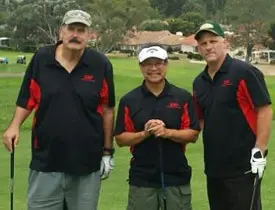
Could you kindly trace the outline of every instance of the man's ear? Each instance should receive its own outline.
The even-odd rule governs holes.
[[[226,49],[229,49],[230,47],[230,43],[228,39],[229,38],[224,38],[224,43],[226,47]]]

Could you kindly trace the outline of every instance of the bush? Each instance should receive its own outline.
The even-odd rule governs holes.
[[[188,52],[187,54],[187,58],[190,59],[195,60],[199,60],[199,61],[203,60],[203,58],[200,54],[196,53]]]
[[[173,54],[173,50],[172,47],[169,46],[167,49],[167,53],[171,54],[172,52]]]
[[[121,53],[126,53],[130,54],[133,53],[133,50],[127,49],[123,50],[120,50]]]
[[[270,63],[271,65],[275,65],[275,60],[271,60]]]
[[[177,56],[169,56],[168,59],[173,60],[178,60],[181,59]]]

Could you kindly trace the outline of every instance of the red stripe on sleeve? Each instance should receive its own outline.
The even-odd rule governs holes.
[[[33,108],[37,109],[39,102],[40,104],[41,93],[39,85],[37,84],[35,80],[31,79],[30,85],[29,88],[30,96],[27,102],[27,109],[32,110]]]
[[[203,119],[203,112],[198,102],[198,100],[196,96],[195,91],[193,93],[193,99],[195,110],[196,113],[199,120]]]
[[[190,119],[188,109],[188,103],[185,103],[183,107],[184,109],[181,119],[181,124],[180,129],[186,129],[190,127]]]
[[[100,101],[97,107],[97,111],[102,117],[103,113],[103,105],[107,105],[108,103],[109,94],[108,96],[109,91],[108,89],[108,85],[105,78],[102,83],[102,86],[100,92]]]
[[[125,128],[124,128],[126,132],[135,132],[135,130],[133,122],[130,116],[130,110],[126,105],[124,108],[124,124]],[[134,146],[130,146],[130,151],[133,155],[134,150]]]
[[[41,97],[41,91],[40,87],[37,82],[33,79],[31,79],[30,84],[29,90],[30,94],[30,97],[27,102],[27,109],[31,110],[34,109],[35,109],[35,111],[38,109]],[[36,136],[35,135],[33,144],[34,148],[38,148],[38,141]],[[36,114],[35,112],[34,116],[32,124],[32,128],[34,128],[36,123]]]
[[[128,107],[126,105],[124,108],[124,121],[125,131],[128,132],[135,132],[135,130],[134,125],[130,116],[130,111]]]
[[[255,135],[256,135],[256,130],[257,114],[251,97],[248,91],[248,89],[245,81],[243,80],[241,80],[238,86],[237,93],[237,99],[240,107],[247,121],[247,122]]]

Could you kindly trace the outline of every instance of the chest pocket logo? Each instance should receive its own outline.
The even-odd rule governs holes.
[[[232,84],[232,82],[228,79],[224,79],[226,80],[223,80],[221,87],[222,85],[222,87],[231,86]]]
[[[90,74],[84,74],[81,78],[82,81],[89,82],[94,82],[95,80],[94,81],[94,76]]]
[[[168,104],[167,108],[172,109],[180,109],[180,106],[178,102],[174,102],[170,101]]]

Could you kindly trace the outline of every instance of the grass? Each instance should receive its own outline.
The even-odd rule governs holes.
[[[128,148],[118,148],[115,156],[116,166],[110,178],[102,182],[101,194],[99,204],[99,210],[121,210],[126,208],[128,189],[128,185],[127,181],[128,175],[130,155]],[[15,191],[15,210],[21,210],[26,209],[26,198],[27,184],[28,168],[30,157],[30,136],[31,118],[29,118],[22,127],[20,135],[20,143],[16,151]],[[193,169],[192,185],[193,195],[193,210],[207,210],[208,206],[206,194],[205,177],[203,171],[203,154],[201,138],[196,144],[189,145],[187,149],[187,155],[189,162]],[[137,62],[134,58],[123,59],[123,58],[118,59],[112,58],[111,60],[114,67],[116,90],[116,97],[117,101],[128,91],[140,84],[142,78],[138,69]],[[0,136],[7,126],[12,116],[15,102],[22,78],[0,78]],[[181,87],[191,90],[193,78],[203,69],[203,65],[191,64],[183,60],[170,62],[168,77],[169,81]],[[275,148],[275,141],[270,141],[269,147],[270,153],[268,159],[268,165],[262,187],[263,201],[263,208],[267,210],[271,210],[275,209],[275,199],[274,195],[275,191],[275,171],[272,167],[275,163],[275,157],[272,153]],[[0,148],[0,166],[1,170],[0,177],[0,209],[7,210],[9,205],[9,154],[2,148]],[[24,72],[26,66],[15,64],[18,53],[8,53],[11,56],[9,65],[0,64],[0,72]],[[274,102],[275,96],[275,77],[267,77],[266,80]],[[273,133],[270,139],[275,139],[275,133]],[[275,129],[275,123],[274,121],[271,128]],[[29,61],[31,54],[28,54],[27,61]],[[6,53],[0,52],[0,57]]]

